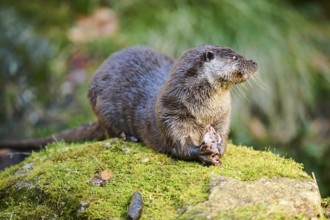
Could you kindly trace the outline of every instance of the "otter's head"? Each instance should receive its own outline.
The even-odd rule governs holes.
[[[258,68],[257,63],[253,60],[246,59],[246,58],[229,48],[217,46],[204,46],[204,61],[202,68],[202,72],[208,77],[212,79],[219,80],[225,83],[234,84],[238,83],[243,82],[250,78],[254,72],[256,72]]]
[[[212,45],[202,45],[186,52],[181,58],[181,62],[192,66],[188,69],[186,65],[186,75],[202,78],[206,78],[209,83],[234,84],[240,83],[245,81],[251,77],[253,73],[257,71],[258,67],[256,62],[252,60],[247,59],[233,50],[227,47],[218,46]]]

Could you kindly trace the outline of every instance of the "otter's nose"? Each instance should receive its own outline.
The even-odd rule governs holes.
[[[252,60],[249,61],[251,62],[255,69],[256,71],[258,68],[258,63],[257,65],[256,61]]]

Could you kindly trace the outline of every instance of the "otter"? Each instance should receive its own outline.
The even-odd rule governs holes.
[[[206,165],[220,165],[220,160],[226,150],[230,124],[231,106],[230,86],[247,81],[258,69],[257,62],[245,58],[230,48],[216,45],[202,45],[187,51],[175,62],[168,56],[146,47],[138,46],[127,48],[113,54],[102,64],[91,81],[88,93],[88,99],[97,118],[97,122],[41,139],[16,143],[12,142],[10,146],[18,148],[29,145],[33,147],[45,146],[49,142],[56,140],[72,141],[79,140],[103,139],[123,135],[125,139],[142,141],[146,145],[159,152],[165,153],[183,160],[196,160]],[[0,143],[0,147],[6,145]]]

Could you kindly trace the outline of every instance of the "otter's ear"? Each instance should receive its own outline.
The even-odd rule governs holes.
[[[207,62],[211,61],[214,57],[214,53],[211,51],[206,51],[205,54],[205,61]]]

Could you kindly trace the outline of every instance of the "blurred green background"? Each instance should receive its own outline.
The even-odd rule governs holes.
[[[330,24],[330,1],[294,0],[254,0],[250,1],[236,0],[169,0],[165,1],[141,0],[123,0],[117,1],[103,0],[50,0],[46,2],[39,0],[0,0],[0,139],[15,139],[42,136],[89,121],[95,120],[86,98],[88,83],[94,72],[104,59],[114,51],[133,45],[147,45],[176,58],[184,51],[200,44],[217,44],[229,46],[244,55],[257,61],[259,65],[258,74],[251,81],[241,85],[233,90],[233,107],[231,139],[234,144],[250,145],[262,150],[269,149],[283,156],[292,157],[303,164],[309,173],[314,172],[320,185],[323,198],[330,195]]]

